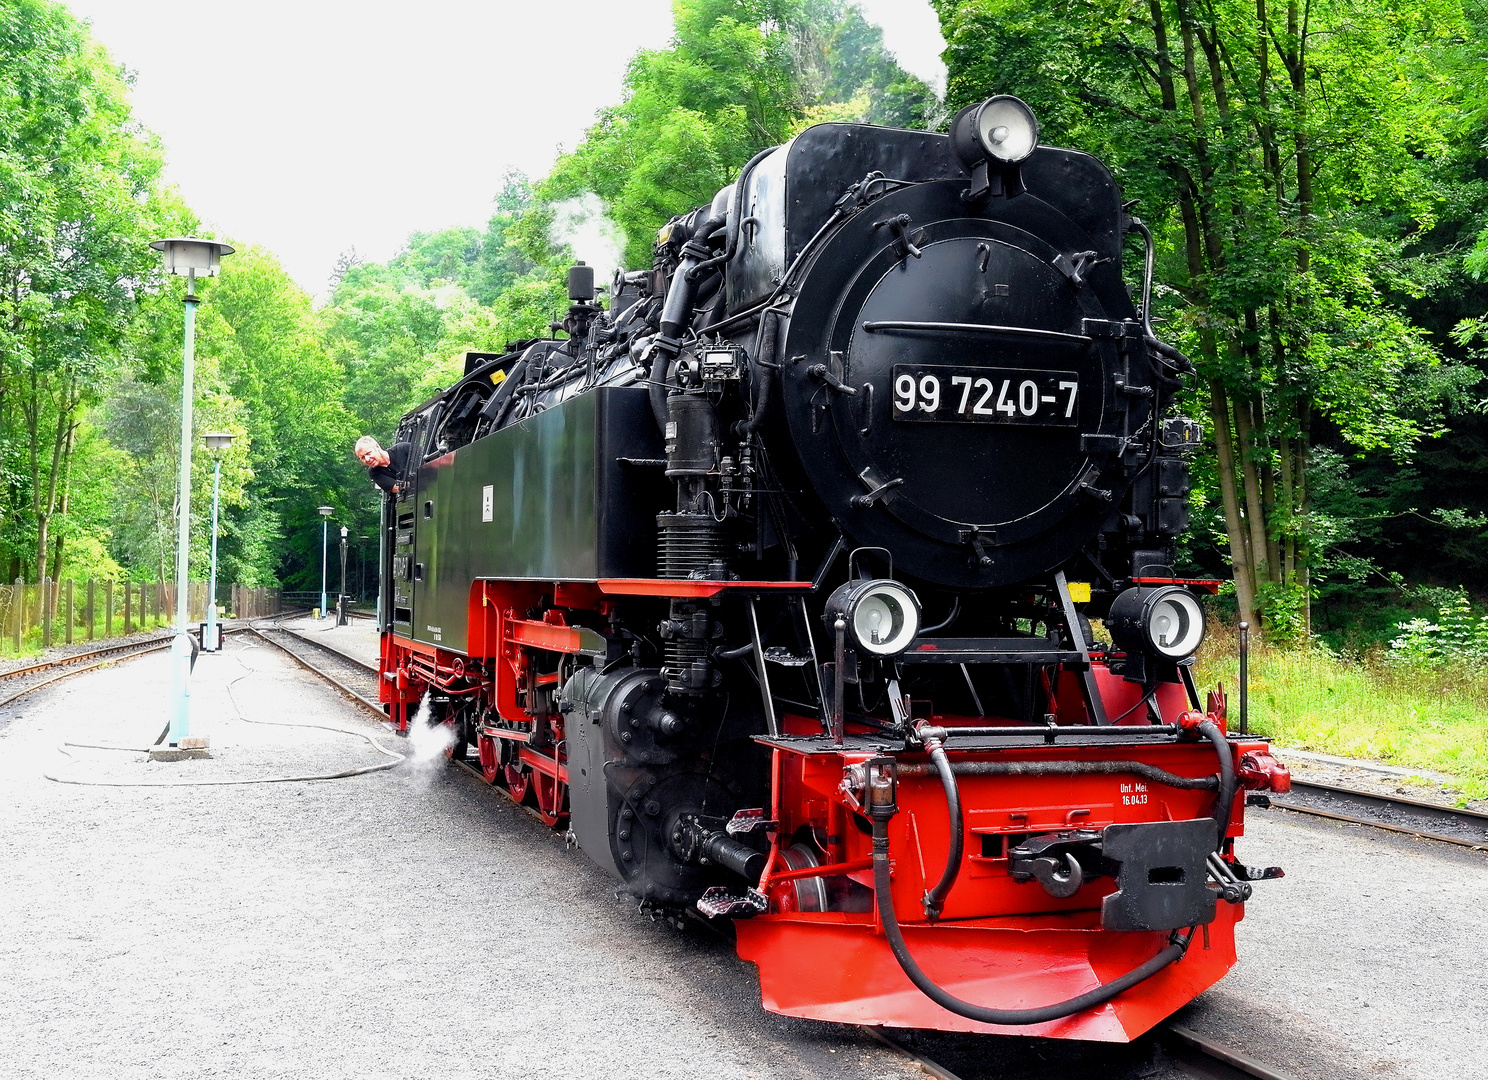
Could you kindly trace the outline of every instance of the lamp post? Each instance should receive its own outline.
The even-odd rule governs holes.
[[[346,625],[348,621],[346,609],[346,577],[348,546],[348,529],[345,525],[340,530],[340,588],[338,598],[338,607],[337,622],[338,626]]]
[[[206,630],[203,643],[203,651],[217,651],[219,647],[216,616],[218,533],[221,455],[233,442],[235,435],[231,433],[217,432],[203,435],[204,442],[213,455],[214,461],[211,530],[211,554],[206,622]]]
[[[322,585],[320,605],[320,617],[324,618],[327,613],[328,604],[326,580],[327,576],[327,555],[328,519],[334,512],[334,508],[330,506],[322,506],[317,509],[323,520],[322,553]]]
[[[167,274],[188,277],[184,303],[184,338],[181,401],[181,433],[178,484],[178,528],[176,562],[176,629],[172,647],[172,688],[169,706],[169,744],[179,746],[189,735],[189,701],[190,647],[187,622],[192,416],[194,372],[194,332],[195,310],[198,300],[195,292],[196,276],[212,277],[218,274],[221,257],[235,251],[231,246],[214,240],[194,238],[171,238],[152,242],[150,246],[163,253]]]

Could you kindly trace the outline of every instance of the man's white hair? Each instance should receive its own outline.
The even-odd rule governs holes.
[[[382,449],[378,441],[373,437],[368,434],[359,438],[355,445],[354,451],[358,454],[368,450],[380,452]]]

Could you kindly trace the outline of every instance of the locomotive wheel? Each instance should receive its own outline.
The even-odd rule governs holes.
[[[506,787],[512,798],[519,803],[524,802],[528,792],[530,779],[533,774],[524,766],[510,764],[503,767],[503,775]]]
[[[456,712],[453,716],[444,721],[445,726],[451,729],[452,734],[451,739],[444,752],[446,758],[451,761],[458,762],[462,761],[467,757],[469,746],[468,730],[462,713]]]
[[[552,826],[557,824],[564,814],[565,788],[558,779],[532,769],[529,775],[538,813],[545,824]]]
[[[488,736],[482,735],[477,737],[477,752],[483,777],[488,784],[495,784],[502,774],[503,770],[499,762],[499,748],[496,744],[497,740]]]

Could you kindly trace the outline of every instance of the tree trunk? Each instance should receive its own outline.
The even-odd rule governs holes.
[[[1269,548],[1265,515],[1263,509],[1257,472],[1256,451],[1251,406],[1249,401],[1238,400],[1233,403],[1235,427],[1240,454],[1240,465],[1249,547],[1252,554],[1252,564],[1257,590],[1262,583],[1273,581],[1273,572],[1268,559]]]
[[[1229,406],[1224,389],[1218,381],[1211,381],[1211,415],[1214,427],[1220,486],[1230,548],[1240,619],[1255,626],[1255,584],[1246,534],[1242,521],[1237,487],[1233,445],[1230,429]]]

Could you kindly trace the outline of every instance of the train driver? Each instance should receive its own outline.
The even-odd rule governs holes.
[[[355,455],[368,469],[369,478],[385,492],[397,494],[399,490],[398,482],[405,472],[412,444],[405,442],[399,442],[384,450],[375,438],[369,435],[359,438],[355,445]]]

